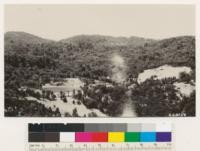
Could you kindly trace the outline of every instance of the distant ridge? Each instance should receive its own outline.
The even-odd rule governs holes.
[[[157,41],[153,39],[148,39],[140,37],[136,37],[134,36],[127,38],[129,37],[115,37],[111,36],[97,35],[78,35],[76,36],[60,40],[59,42],[66,43],[81,43],[79,42],[94,43],[99,45],[110,46],[124,46],[131,45],[138,46],[146,44],[144,43],[149,43]]]
[[[102,46],[140,46],[146,44],[144,43],[149,43],[154,42],[157,40],[133,36],[129,37],[118,37],[99,35],[79,35],[63,39],[56,41],[43,38],[40,37],[29,33],[17,31],[8,31],[10,32],[6,32],[4,36],[5,44],[17,43],[18,44],[34,44],[49,43],[53,42],[66,43],[72,43],[72,44],[84,42],[85,43],[90,43]]]
[[[10,43],[14,43],[29,44],[35,44],[48,43],[53,42],[53,40],[45,39],[38,36],[35,36],[35,35],[24,32],[14,31],[8,31],[10,32],[6,32],[4,36],[4,40],[6,44]]]
[[[147,38],[133,36],[129,37],[122,37],[124,36],[118,37],[99,35],[79,35],[63,39],[56,41],[43,38],[40,37],[29,33],[17,31],[9,31],[4,34],[4,41],[6,46],[15,45],[20,45],[35,44],[52,43],[59,44],[59,43],[63,44],[68,43],[75,44],[85,43],[94,45],[99,47],[106,46],[110,47],[127,46],[133,47],[144,46],[147,44],[155,45],[163,45],[163,43],[165,43],[164,45],[168,45],[174,43],[186,41],[192,39],[194,40],[195,36],[183,36],[171,37],[159,40],[158,40]]]

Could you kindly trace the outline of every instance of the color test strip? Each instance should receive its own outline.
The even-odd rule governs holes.
[[[84,131],[87,132],[96,132],[105,131],[109,132],[107,131],[113,132],[120,131],[118,132],[122,131],[123,132],[127,131],[127,124],[120,123],[116,124],[99,124],[87,123],[89,124],[85,124],[84,127]]]
[[[154,124],[148,123],[144,123],[146,124],[142,124],[141,127],[141,132],[156,132],[156,125]]]
[[[84,132],[85,128],[84,129],[85,125],[86,124],[76,123],[65,124],[59,123],[46,123],[44,124],[29,124],[29,132]]]
[[[157,123],[156,126],[156,132],[171,132],[172,130],[171,124],[166,122],[161,122],[163,123]]]
[[[125,142],[140,142],[140,133],[138,132],[126,132],[125,135]]]
[[[142,124],[136,123],[132,124],[128,124],[127,127],[127,132],[141,132]]]
[[[140,135],[140,142],[156,142],[156,133],[154,132],[141,132]]]
[[[54,133],[56,132],[50,133],[46,133],[42,132],[44,133],[29,133],[29,142],[171,142],[171,132],[68,132]]]
[[[107,123],[105,124],[99,124],[95,123],[85,124],[62,124],[56,123],[52,124],[48,123],[46,124],[29,124],[29,142],[171,142],[172,140],[171,125],[167,123],[163,123],[159,124],[158,125],[149,123],[141,124],[137,123],[133,124],[118,124],[120,123],[112,124]]]
[[[74,124],[75,123],[65,124],[59,124],[55,123],[53,124],[49,123],[47,124],[43,124],[43,131],[46,132],[84,132],[84,126],[86,125],[82,124],[78,124],[80,123]]]
[[[60,133],[52,132],[54,133],[48,133],[50,132],[46,133],[42,132],[38,133],[37,132],[35,133],[29,133],[29,142],[60,142]]]
[[[92,136],[92,141],[95,142],[108,142],[108,133],[106,132],[95,132],[91,134]]]
[[[124,132],[108,132],[108,142],[125,142],[125,137]]]
[[[75,133],[75,142],[108,142],[108,133],[106,132],[79,132]]]
[[[156,132],[156,142],[171,142],[171,132]]]
[[[75,142],[92,142],[92,137],[90,132],[76,132],[75,135]]]
[[[37,133],[29,133],[29,137],[28,138],[29,142],[45,142],[45,133],[39,132],[35,132]]]
[[[60,142],[60,133],[54,132],[50,133],[45,133],[45,142]]]
[[[60,135],[60,142],[75,142],[75,132],[61,132]]]

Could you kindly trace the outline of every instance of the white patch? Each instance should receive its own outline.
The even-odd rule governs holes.
[[[42,88],[45,90],[49,90],[54,92],[58,92],[62,91],[64,92],[76,90],[80,90],[80,87],[84,85],[84,83],[78,78],[66,78],[62,84],[63,85],[55,85],[57,84],[56,82],[51,84],[45,84]]]
[[[63,116],[68,112],[71,116],[75,107],[76,108],[78,113],[78,115],[83,117],[84,115],[88,116],[88,112],[89,113],[93,112],[97,114],[97,116],[101,117],[105,117],[108,115],[106,115],[98,110],[99,109],[87,109],[85,105],[81,103],[79,106],[77,103],[78,101],[77,100],[72,98],[73,97],[67,97],[67,103],[65,103],[61,100],[58,97],[55,101],[51,101],[46,99],[44,101],[36,99],[37,98],[31,97],[27,97],[26,96],[27,100],[31,100],[36,101],[41,104],[42,104],[47,108],[51,107],[52,110],[55,111],[57,107],[58,108],[61,114],[61,116]],[[73,104],[73,99],[76,103],[77,104]]]
[[[186,72],[188,75],[192,71],[190,67],[182,66],[184,67],[175,67],[168,65],[162,65],[164,66],[159,66],[161,67],[151,69],[145,70],[141,73],[138,76],[138,80],[137,78],[138,83],[141,83],[145,81],[153,76],[155,76],[155,79],[162,79],[167,78],[174,77],[178,79],[181,72]]]
[[[176,82],[173,84],[175,87],[175,89],[179,91],[179,93],[183,95],[184,96],[189,97],[191,93],[195,90],[195,86],[191,85],[192,84],[188,84],[181,82]]]

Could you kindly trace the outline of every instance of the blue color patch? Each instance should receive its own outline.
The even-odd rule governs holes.
[[[141,132],[140,135],[140,142],[156,142],[156,132]]]

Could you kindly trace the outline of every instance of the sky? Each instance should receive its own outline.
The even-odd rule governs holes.
[[[5,32],[10,31],[24,31],[47,39],[58,40],[82,34],[89,35],[97,34],[101,35],[120,36],[128,37],[133,36],[137,36],[147,38],[160,39],[185,35],[195,35],[195,6],[193,5],[120,5],[65,5],[67,4],[59,5],[45,5],[47,4],[39,5],[19,5],[6,5],[4,14],[5,24]]]

